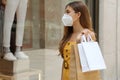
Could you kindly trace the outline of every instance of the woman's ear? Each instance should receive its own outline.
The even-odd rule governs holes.
[[[81,12],[78,12],[78,17],[82,16],[81,15]]]
[[[79,20],[79,19],[81,15],[81,13],[80,12],[76,12],[75,15],[75,19],[73,20]]]

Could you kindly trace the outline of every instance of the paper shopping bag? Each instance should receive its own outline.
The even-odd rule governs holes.
[[[73,45],[71,49],[72,49],[70,59],[69,73],[70,74],[69,79],[70,80],[101,80],[100,72],[97,70],[97,71],[83,72],[82,73],[81,63],[78,50],[77,44]]]
[[[106,67],[103,56],[102,55],[100,48],[98,44],[98,42],[90,41],[83,40],[85,41],[83,43],[83,41],[79,44],[78,45],[78,49],[79,53],[80,57],[79,55],[80,59],[82,68],[82,72],[92,71],[95,70],[99,70],[106,69]],[[87,38],[83,38],[85,39]]]

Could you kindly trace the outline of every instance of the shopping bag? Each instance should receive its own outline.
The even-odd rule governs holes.
[[[90,35],[88,35],[86,39],[85,35],[82,35],[81,39],[81,43],[78,44],[78,48],[80,60],[81,62],[82,72],[92,71],[95,70],[99,70],[106,69],[106,67],[103,56],[102,57],[102,53],[99,46],[98,42],[93,41]]]
[[[86,72],[82,72],[81,63],[78,50],[77,44],[76,44],[72,46],[71,49],[70,59],[69,72],[69,80],[101,80],[100,72],[98,70],[94,71]]]

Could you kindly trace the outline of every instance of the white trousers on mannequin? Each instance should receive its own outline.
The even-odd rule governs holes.
[[[15,14],[16,11],[17,14],[17,19],[16,34],[16,46],[22,46],[24,31],[24,26],[26,14],[27,8],[27,2],[29,1],[25,0],[7,0],[6,9],[5,10],[4,25],[3,40],[3,46],[6,47],[10,47],[10,42],[11,30]]]

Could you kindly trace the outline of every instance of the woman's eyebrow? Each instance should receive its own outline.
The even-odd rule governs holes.
[[[66,12],[70,12],[67,8],[65,11]]]

